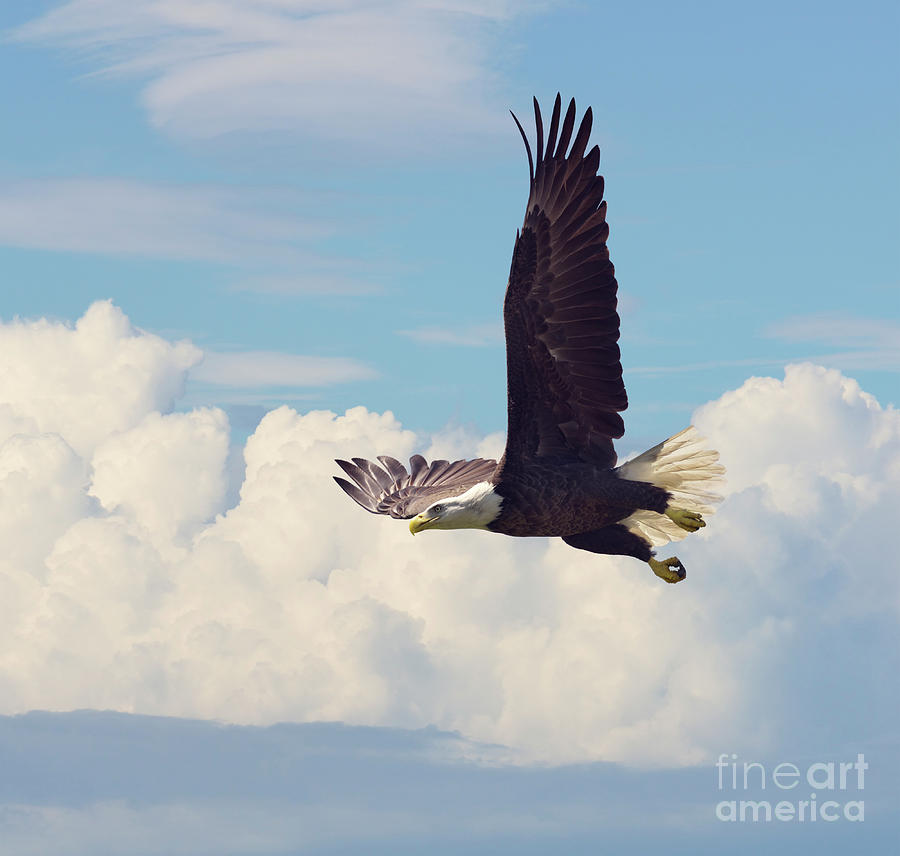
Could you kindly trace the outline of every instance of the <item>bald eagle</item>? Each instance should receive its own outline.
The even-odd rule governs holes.
[[[507,353],[508,429],[506,448],[499,462],[483,459],[427,462],[420,454],[411,457],[409,470],[390,455],[378,456],[380,464],[361,458],[336,462],[353,482],[334,476],[341,488],[367,511],[409,520],[412,534],[426,530],[474,528],[514,536],[560,536],[568,545],[595,553],[629,555],[648,563],[657,576],[672,584],[684,579],[687,571],[677,557],[656,560],[653,548],[701,529],[719,497],[714,491],[725,470],[692,426],[618,467],[613,441],[625,433],[621,413],[627,406],[618,341],[617,284],[607,246],[608,229],[598,146],[585,153],[592,125],[592,111],[588,108],[572,141],[576,115],[574,98],[561,121],[561,99],[557,94],[545,142],[541,112],[535,98],[536,151],[533,157],[528,137],[514,113],[513,118],[525,144],[531,185],[523,226],[516,236],[503,311]]]

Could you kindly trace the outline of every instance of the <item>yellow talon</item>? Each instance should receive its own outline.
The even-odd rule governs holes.
[[[694,512],[670,506],[663,512],[681,528],[689,532],[694,532],[707,525],[699,512]]]
[[[651,558],[647,561],[655,575],[667,582],[673,584],[682,581],[686,578],[686,570],[680,560],[676,557],[672,557],[661,560]]]

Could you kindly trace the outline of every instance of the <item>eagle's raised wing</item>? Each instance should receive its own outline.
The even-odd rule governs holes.
[[[509,471],[538,456],[587,461],[606,467],[615,466],[616,457],[611,438],[621,437],[625,429],[620,413],[628,407],[618,345],[617,284],[606,244],[608,232],[603,178],[597,174],[600,154],[597,145],[584,155],[591,129],[592,113],[588,107],[568,154],[575,120],[575,101],[571,101],[560,128],[561,99],[557,94],[545,149],[540,108],[534,99],[537,145],[535,161],[525,132],[515,116],[528,155],[531,183],[523,229],[517,236],[504,306],[508,378],[508,439],[503,465]]]
[[[397,459],[385,455],[377,457],[382,466],[361,458],[353,458],[351,462],[335,460],[355,484],[339,477],[333,477],[343,490],[361,506],[372,513],[387,514],[395,518],[406,519],[412,518],[440,499],[461,494],[475,485],[491,478],[497,466],[496,461],[487,459],[459,460],[452,462],[437,459],[430,464],[420,455],[411,456],[409,472]]]

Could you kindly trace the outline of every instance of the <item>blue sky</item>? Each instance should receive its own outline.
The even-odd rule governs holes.
[[[626,426],[635,444],[680,429],[694,407],[754,374],[776,374],[787,360],[810,357],[849,370],[882,400],[893,398],[897,373],[898,275],[895,257],[898,114],[894,89],[897,10],[891,3],[687,4],[469,4],[480,14],[449,13],[434,25],[457,39],[427,58],[438,89],[428,112],[404,107],[406,83],[375,75],[365,103],[353,93],[366,75],[365,58],[329,59],[351,73],[322,90],[327,103],[304,103],[274,71],[261,84],[273,101],[257,111],[258,91],[228,93],[230,70],[196,93],[182,69],[197,57],[177,54],[174,44],[200,55],[271,48],[264,35],[235,46],[229,20],[208,45],[197,21],[157,29],[138,14],[103,29],[88,6],[71,5],[69,19],[40,18],[60,5],[12,3],[0,15],[7,37],[0,68],[8,122],[0,157],[7,212],[0,233],[5,284],[1,316],[77,318],[93,300],[110,296],[138,326],[215,351],[261,351],[356,360],[342,382],[266,373],[225,388],[194,381],[186,404],[223,403],[240,433],[248,433],[269,406],[285,401],[340,411],[354,404],[392,410],[411,428],[433,430],[453,420],[489,432],[504,429],[504,365],[498,317],[514,233],[524,210],[526,162],[508,107],[530,123],[530,95],[547,104],[557,89],[593,107],[610,205],[611,250],[621,284],[623,360],[631,403]],[[833,320],[854,320],[856,335],[836,336]],[[350,121],[341,114],[368,108],[372,116]],[[36,200],[26,218],[20,211],[22,194]]]
[[[0,855],[128,853],[572,852],[875,852],[896,841],[900,574],[890,548],[900,497],[900,308],[896,3],[610,3],[539,0],[53,0],[0,6],[0,92],[6,115],[0,150],[0,769]],[[623,363],[630,401],[621,453],[642,450],[695,421],[728,468],[727,496],[705,530],[678,545],[689,579],[667,587],[632,558],[589,555],[551,539],[508,539],[481,532],[433,533],[412,540],[404,524],[361,513],[333,484],[334,458],[498,456],[506,424],[501,299],[527,192],[527,162],[509,108],[530,128],[532,93],[547,107],[558,90],[594,112],[620,291]],[[862,751],[870,764],[864,824],[723,824],[715,820],[715,759],[726,753],[767,765],[853,760]]]

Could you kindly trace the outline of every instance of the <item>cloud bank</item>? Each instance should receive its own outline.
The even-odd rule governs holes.
[[[403,524],[362,513],[332,484],[333,458],[375,454],[497,455],[503,442],[458,432],[419,439],[393,416],[355,407],[340,415],[280,408],[267,414],[243,448],[247,469],[237,505],[226,508],[228,423],[220,409],[171,410],[200,351],[131,329],[121,311],[98,303],[72,328],[43,321],[0,325],[0,537],[0,712],[100,708],[256,724],[337,720],[354,724],[418,728],[430,724],[503,747],[507,759],[559,762],[599,759],[668,766],[696,763],[725,751],[807,751],[894,732],[900,580],[889,542],[900,496],[900,413],[882,406],[841,373],[808,364],[787,367],[784,379],[754,378],[699,410],[694,421],[719,449],[729,470],[730,494],[707,530],[678,547],[690,574],[684,585],[666,587],[636,560],[583,554],[555,541],[509,539],[486,533],[430,533],[412,540]]]
[[[17,29],[16,38],[67,48],[90,60],[102,74],[136,76],[146,81],[141,98],[153,125],[182,137],[208,137],[236,131],[292,131],[327,140],[361,139],[388,152],[500,127],[503,114],[485,104],[485,93],[496,87],[494,70],[501,45],[496,30],[518,15],[547,4],[445,0],[345,0],[323,3],[312,0],[216,0],[183,0],[177,4],[138,0],[124,5],[116,0],[70,0]],[[408,120],[415,116],[417,131]]]
[[[93,856],[104,852],[137,856],[247,856],[251,854],[420,854],[494,856],[501,854],[595,856],[600,845],[608,852],[636,854],[682,853],[700,856],[815,853],[831,854],[892,852],[900,817],[893,799],[897,752],[872,754],[863,792],[838,793],[839,798],[865,796],[865,822],[747,824],[740,830],[715,818],[715,773],[708,767],[642,771],[604,763],[548,767],[496,766],[466,759],[462,753],[478,749],[456,735],[434,729],[362,728],[333,723],[283,724],[262,728],[94,711],[36,713],[0,719],[0,855],[5,856]],[[747,796],[760,800],[772,797],[771,783],[768,790],[753,789]],[[795,758],[804,771],[811,761]]]

